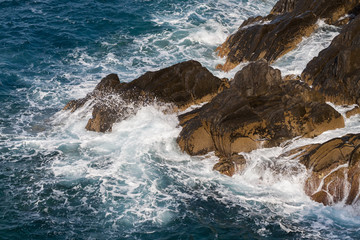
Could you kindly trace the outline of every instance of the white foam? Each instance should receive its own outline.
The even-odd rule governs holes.
[[[199,200],[206,201],[213,199],[220,204],[240,209],[239,216],[246,210],[254,218],[260,217],[263,222],[259,222],[257,231],[265,236],[272,234],[267,228],[266,222],[273,218],[281,218],[277,224],[286,232],[303,232],[303,237],[314,237],[319,229],[328,230],[326,219],[329,209],[311,201],[302,189],[306,173],[305,168],[296,161],[285,158],[276,158],[282,153],[302,144],[302,139],[297,139],[287,147],[261,149],[245,154],[247,165],[244,174],[238,174],[231,178],[220,174],[211,169],[217,160],[213,152],[202,158],[193,158],[180,152],[175,140],[180,130],[176,115],[172,114],[168,115],[164,114],[160,106],[150,106],[140,109],[136,115],[113,126],[113,132],[104,134],[85,131],[84,126],[90,114],[91,103],[87,103],[84,107],[73,113],[61,112],[53,120],[56,125],[57,134],[37,141],[28,141],[41,148],[60,150],[64,156],[54,160],[51,168],[55,178],[70,181],[85,178],[100,182],[100,193],[103,204],[109,204],[106,215],[115,227],[125,224],[135,224],[140,225],[149,222],[160,226],[165,225],[177,217],[177,209],[181,204]],[[333,222],[360,221],[357,214],[345,219],[342,214],[344,210],[340,207],[330,212]],[[320,217],[319,222],[306,230],[300,223],[315,211]],[[90,199],[83,198],[83,206],[91,205]],[[325,141],[320,135],[318,141]],[[82,156],[73,155],[80,152]],[[338,136],[336,132],[330,134]]]
[[[196,42],[201,44],[210,45],[219,45],[223,43],[228,35],[225,28],[219,23],[213,20],[209,20],[204,24],[200,25],[196,30],[195,32],[191,32],[188,38],[189,39],[193,42]]]
[[[296,138],[283,147],[256,150],[246,154],[247,166],[243,174],[238,174],[231,178],[212,170],[217,159],[212,152],[205,157],[192,157],[180,152],[176,139],[181,130],[178,124],[177,116],[173,114],[165,115],[160,106],[147,106],[138,111],[136,115],[114,125],[111,133],[98,133],[86,131],[84,127],[91,116],[92,103],[89,102],[73,113],[61,111],[51,119],[52,126],[50,130],[41,132],[35,137],[14,136],[16,144],[11,148],[15,150],[27,148],[38,151],[59,153],[51,159],[51,179],[39,182],[38,192],[33,193],[40,202],[40,194],[46,181],[67,184],[86,179],[97,183],[81,189],[81,185],[73,186],[76,192],[85,191],[89,194],[81,199],[81,205],[95,213],[100,209],[92,207],[91,196],[100,196],[104,214],[114,229],[125,224],[130,230],[148,222],[162,226],[177,218],[181,207],[189,208],[193,202],[212,200],[221,207],[233,208],[236,213],[234,222],[241,221],[242,216],[247,215],[256,222],[255,231],[265,237],[271,236],[271,231],[267,228],[273,220],[286,232],[302,232],[302,237],[313,238],[319,234],[319,229],[327,229],[327,233],[333,231],[326,220],[330,217],[335,224],[360,224],[359,213],[342,206],[331,208],[312,202],[302,189],[306,173],[304,167],[294,160],[283,158],[277,158],[280,154],[296,147],[312,143],[319,143],[352,132],[360,133],[359,116],[346,119],[346,128],[329,131],[313,139]],[[184,60],[196,59],[218,76],[232,78],[237,70],[246,65],[244,63],[228,73],[215,70],[215,66],[225,60],[216,57],[215,48],[240,26],[241,22],[250,16],[267,14],[276,1],[250,1],[246,3],[235,0],[197,1],[190,6],[176,7],[173,12],[154,12],[152,21],[161,26],[168,26],[165,31],[141,35],[136,39],[126,36],[113,35],[98,40],[99,46],[106,49],[93,55],[88,48],[76,48],[59,67],[59,75],[66,80],[67,84],[60,84],[54,77],[49,82],[49,86],[35,89],[29,99],[31,107],[42,108],[37,101],[43,101],[44,106],[50,105],[59,109],[64,105],[64,99],[78,98],[83,97],[94,88],[101,78],[112,72],[118,73],[122,81],[129,81],[150,70],[156,70]],[[325,25],[302,43],[294,52],[287,55],[275,64],[285,73],[299,73],[309,59],[328,43],[337,32]],[[70,207],[67,201],[67,192],[56,190],[49,196],[64,200],[64,207]],[[319,220],[310,222],[314,226],[301,225],[314,215],[319,216]],[[132,43],[124,47],[116,44],[123,38]],[[25,88],[19,91],[29,91]],[[321,42],[325,37],[326,43]]]
[[[293,50],[277,60],[272,66],[281,70],[283,76],[290,74],[300,75],[305,68],[307,63],[315,57],[317,56],[319,52],[329,46],[334,37],[338,35],[339,28],[326,24],[324,21],[320,20],[317,23],[318,27],[317,30],[308,37],[303,39],[301,43]]]
[[[158,152],[162,159],[176,160],[177,147],[174,141],[179,132],[177,119],[176,115],[166,115],[162,113],[161,107],[151,106],[142,108],[135,116],[114,125],[112,133],[104,134],[85,131],[84,124],[88,116],[89,104],[71,115],[66,112],[59,113],[54,122],[61,125],[56,129],[62,131],[62,139],[39,141],[33,143],[44,147],[62,149],[66,155],[70,155],[68,159],[60,159],[54,162],[52,167],[55,177],[71,180],[77,178],[101,179],[102,185],[103,202],[111,201],[116,196],[127,199],[126,213],[118,217],[126,219],[134,214],[138,217],[137,221],[144,221],[148,220],[162,224],[172,219],[172,211],[166,208],[158,207],[154,201],[171,202],[172,196],[165,194],[157,188],[157,180],[153,179],[150,164],[162,164],[153,159],[152,151]],[[76,147],[76,151],[85,153],[81,158],[71,156],[72,145]],[[182,154],[178,153],[178,158],[183,158]],[[115,182],[124,182],[120,186]]]

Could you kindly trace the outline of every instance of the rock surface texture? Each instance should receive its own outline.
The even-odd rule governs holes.
[[[88,94],[85,98],[71,101],[66,105],[64,109],[74,111],[89,101],[93,101],[93,108],[92,117],[88,122],[85,129],[100,132],[111,131],[113,123],[120,121],[135,113],[139,107],[154,102],[154,101],[173,104],[175,111],[179,109],[181,110],[185,109],[191,105],[211,100],[216,94],[226,88],[228,84],[227,79],[220,79],[214,76],[205,68],[199,63],[195,61],[186,61],[155,72],[148,72],[129,83],[121,83],[116,74],[111,74],[101,80],[92,93]]]
[[[309,62],[302,74],[302,78],[310,85],[313,85],[314,89],[315,89],[323,94],[327,100],[337,104],[360,104],[360,14],[354,20],[344,27],[339,35],[335,37],[330,46],[319,53],[319,55]]]
[[[229,88],[220,93],[209,102],[200,108],[179,116],[180,123],[183,128],[178,139],[181,149],[192,155],[199,155],[212,151],[216,151],[218,156],[230,157],[234,154],[241,152],[248,152],[261,147],[270,147],[277,146],[284,141],[298,136],[313,137],[327,130],[343,127],[344,123],[343,117],[329,105],[325,103],[323,97],[303,83],[299,81],[290,80],[286,81],[282,80],[280,71],[269,67],[266,61],[262,60],[250,64],[237,73]]]
[[[227,57],[226,61],[224,65],[219,65],[216,67],[227,72],[242,62],[249,61],[255,61],[263,58],[271,63],[296,47],[301,42],[303,37],[309,36],[317,27],[317,20],[322,19],[329,24],[340,24],[339,19],[347,14],[356,10],[359,4],[358,0],[280,0],[276,4],[269,15],[263,17],[259,16],[250,18],[244,22],[235,33],[228,37],[222,45],[217,48],[218,55],[222,57]]]
[[[295,154],[302,164],[304,164],[309,171],[309,176],[306,181],[305,186],[305,191],[312,199],[325,205],[329,205],[340,202],[344,202],[346,204],[352,204],[358,201],[359,197],[360,163],[360,134],[350,134],[340,138],[336,138],[321,144],[308,145],[294,150],[289,154]]]
[[[246,160],[244,156],[243,155],[239,155],[235,154],[230,157],[222,157],[218,160],[220,161],[214,165],[213,170],[215,170],[223,174],[231,177],[232,176],[236,173],[241,173],[246,167]]]

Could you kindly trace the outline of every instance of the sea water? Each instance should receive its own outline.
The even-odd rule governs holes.
[[[153,105],[142,108],[135,115],[124,121],[115,124],[111,133],[98,133],[86,131],[84,127],[91,116],[91,102],[72,114],[61,110],[68,101],[83,97],[94,88],[101,78],[111,73],[117,73],[121,81],[128,82],[146,72],[156,70],[185,60],[194,59],[200,62],[217,76],[231,78],[244,64],[225,74],[214,67],[225,60],[217,57],[214,50],[249,17],[268,14],[276,1],[272,0],[89,0],[78,2],[63,0],[0,0],[0,239],[265,239],[358,239],[360,229],[360,207],[342,205],[326,206],[312,201],[302,190],[307,171],[295,160],[277,157],[290,149],[312,143],[320,143],[348,133],[360,133],[360,118],[356,116],[346,119],[346,128],[326,132],[314,139],[297,138],[280,147],[257,150],[246,154],[247,166],[243,173],[230,178],[211,170],[217,159],[213,153],[200,157],[191,157],[180,151],[175,141],[181,130],[176,115],[162,113],[165,106]],[[277,61],[273,66],[282,70],[283,74],[300,74],[307,62],[328,46],[339,30],[320,21],[319,28],[293,51]],[[335,106],[341,113],[347,109]]]

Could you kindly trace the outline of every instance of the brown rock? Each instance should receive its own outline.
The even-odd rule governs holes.
[[[330,46],[319,53],[319,55],[309,62],[302,74],[302,78],[325,96],[327,100],[335,103],[336,104],[351,104],[360,103],[360,22],[360,15],[358,15],[352,22],[345,26],[339,35],[335,37]]]
[[[359,114],[360,114],[360,110],[359,106],[357,106],[352,109],[346,112],[346,117],[349,118],[352,116]]]
[[[183,128],[178,139],[181,149],[192,155],[197,155],[216,150],[222,156],[230,156],[239,152],[248,152],[261,147],[269,147],[276,146],[285,141],[297,136],[313,137],[327,130],[345,126],[341,115],[330,106],[325,103],[323,98],[305,84],[298,81],[281,81],[280,72],[270,67],[263,60],[250,64],[237,73],[230,87],[215,97],[208,103],[199,109],[179,116],[180,123]]]
[[[279,0],[275,5],[271,11],[271,14],[275,14],[277,15],[293,11],[295,7],[295,3],[299,1],[297,0]]]
[[[155,101],[173,104],[174,110],[178,109],[182,110],[192,105],[211,100],[216,94],[228,86],[227,79],[220,79],[214,76],[198,62],[194,61],[186,61],[155,72],[148,72],[129,83],[121,83],[116,74],[111,74],[101,80],[92,93],[89,93],[85,98],[71,101],[63,109],[74,111],[85,104],[88,101],[93,101],[93,109],[92,116],[85,128],[92,131],[102,132],[111,131],[113,123],[120,121],[135,113],[142,106],[150,104]]]
[[[225,64],[217,66],[225,71],[229,71],[240,63],[247,61],[255,61],[263,58],[272,63],[277,59],[295,48],[301,42],[303,37],[309,36],[316,28],[316,21],[323,18],[327,23],[332,24],[336,23],[341,17],[350,12],[360,3],[356,0],[331,0],[327,1],[307,0],[279,0],[274,7],[269,15],[265,17],[252,17],[245,21],[240,27],[237,32],[228,37],[222,45],[217,48],[219,57],[227,57]]]
[[[148,72],[124,86],[126,90],[131,90],[138,89],[147,93],[153,94],[157,98],[164,102],[172,103],[182,110],[184,110],[192,105],[211,100],[217,93],[223,90],[227,83],[227,79],[223,80],[220,79],[211,74],[206,68],[201,66],[199,62],[191,60],[192,61],[183,62],[155,72]]]
[[[313,200],[324,204],[325,205],[331,205],[343,201],[347,204],[352,204],[359,200],[360,161],[360,134],[349,134],[340,138],[336,138],[322,144],[309,145],[301,148],[292,150],[290,154],[297,154],[295,157],[311,171],[310,175],[305,183],[305,191]]]
[[[332,203],[330,202],[329,201],[330,196],[328,196],[328,193],[322,190],[318,192],[317,192],[311,196],[311,199],[317,202],[322,203],[325,205],[329,205]]]
[[[94,91],[98,91],[100,93],[98,94],[105,93],[115,93],[120,91],[122,87],[126,85],[126,83],[121,83],[117,75],[115,74],[109,74],[109,75],[102,79],[100,83],[95,87]]]
[[[292,74],[291,74],[284,76],[283,80],[285,81],[290,80],[301,80],[301,76]]]
[[[235,154],[237,155],[233,155],[230,157],[222,157],[218,160],[220,161],[214,165],[213,170],[219,171],[220,173],[231,177],[232,176],[236,173],[238,172],[242,172],[245,169],[246,165],[246,160],[243,155],[239,155]]]
[[[237,72],[235,75],[233,83],[242,96],[247,97],[265,95],[271,91],[276,91],[280,90],[280,85],[282,82],[281,74],[280,70],[271,68],[268,67],[268,63],[264,60],[260,60],[255,64],[250,64],[241,71]]]
[[[72,100],[62,109],[65,110],[71,110],[71,112],[73,112],[77,110],[77,109],[81,107],[88,101],[95,98],[100,98],[117,92],[120,91],[121,87],[125,85],[127,83],[120,83],[120,81],[117,75],[115,74],[109,74],[109,75],[102,79],[100,83],[95,87],[94,91],[90,93],[84,98],[76,100]]]

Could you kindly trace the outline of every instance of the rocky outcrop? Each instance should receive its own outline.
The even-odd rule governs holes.
[[[309,62],[302,74],[302,78],[315,89],[324,95],[327,100],[337,104],[360,104],[360,23],[360,14],[354,20],[344,27],[339,35],[335,37],[330,46],[319,53],[319,55]]]
[[[294,154],[309,171],[309,176],[305,183],[305,191],[312,199],[325,205],[331,205],[339,202],[343,202],[346,204],[352,204],[358,201],[360,192],[359,193],[360,170],[360,134],[349,134],[340,138],[336,138],[321,144],[308,145],[291,151],[288,155]]]
[[[179,116],[180,124],[183,128],[178,139],[181,149],[192,155],[199,155],[215,150],[218,156],[230,157],[234,154],[241,152],[248,152],[261,147],[270,147],[277,146],[283,142],[296,136],[313,137],[327,130],[343,127],[344,123],[343,117],[324,101],[323,97],[303,83],[299,81],[290,80],[282,81],[280,71],[269,67],[266,61],[262,60],[255,63],[251,63],[236,74],[229,89],[223,91],[202,107]]]
[[[114,123],[123,120],[136,113],[139,108],[155,102],[170,104],[170,111],[181,111],[192,105],[209,102],[201,107],[178,116],[182,130],[177,140],[181,149],[191,155],[200,155],[214,151],[220,160],[213,168],[223,174],[231,176],[246,169],[246,160],[240,152],[249,152],[258,148],[278,146],[282,143],[295,137],[314,137],[328,130],[344,127],[344,118],[324,100],[342,104],[360,104],[360,29],[360,16],[355,17],[360,11],[359,0],[279,0],[268,16],[250,18],[242,24],[237,32],[229,37],[217,50],[220,56],[227,57],[225,65],[218,67],[226,71],[245,61],[254,61],[237,73],[231,83],[226,79],[220,79],[214,76],[198,62],[194,61],[183,62],[155,72],[148,72],[129,83],[121,82],[116,74],[111,74],[102,79],[95,89],[84,98],[70,101],[63,110],[75,111],[88,103],[92,110],[92,118],[87,121],[86,129],[98,132],[111,131]],[[360,134],[352,134],[320,144],[308,145],[284,154],[296,158],[309,170],[309,176],[305,184],[305,192],[314,200],[328,205],[340,202],[352,204],[358,201],[360,194],[359,190],[360,174]],[[310,35],[316,27],[316,23],[320,18],[331,24],[341,25],[349,23],[333,41],[331,45],[309,63],[301,76],[289,75],[282,78],[280,71],[268,65],[294,48],[306,36]],[[360,113],[359,106],[346,113],[347,117]],[[341,19],[347,12],[351,15]]]
[[[120,121],[135,113],[140,106],[146,105],[155,101],[172,104],[175,110],[183,110],[193,104],[197,104],[211,100],[216,94],[228,86],[227,79],[220,79],[214,76],[205,68],[199,63],[195,61],[188,61],[154,72],[148,72],[129,83],[121,83],[116,74],[111,74],[101,80],[92,93],[88,94],[85,98],[71,101],[66,105],[64,109],[74,111],[85,104],[88,101],[93,101],[93,108],[92,117],[88,122],[86,129],[99,132],[111,131],[113,123]]]
[[[317,0],[279,0],[274,7],[269,15],[264,17],[252,17],[247,20],[239,27],[238,31],[231,35],[227,39],[222,45],[217,48],[219,57],[227,57],[226,61],[224,65],[219,65],[216,67],[227,72],[242,62],[249,61],[255,61],[263,58],[271,63],[296,47],[301,42],[303,37],[309,36],[317,27],[316,23],[319,19],[323,19],[330,24],[341,24],[337,21],[343,16],[354,11],[359,4],[359,0],[331,0],[327,1]]]

